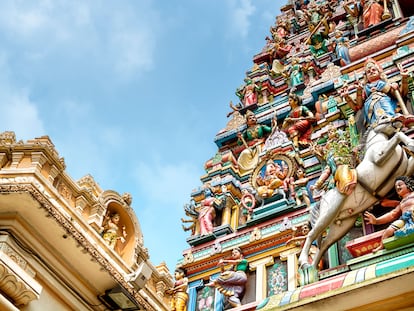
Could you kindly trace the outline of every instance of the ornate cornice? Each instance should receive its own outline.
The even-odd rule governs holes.
[[[79,232],[72,221],[63,215],[50,203],[45,194],[41,193],[34,185],[21,183],[19,184],[4,184],[0,185],[0,193],[29,193],[40,205],[43,208],[49,213],[49,216],[53,217],[60,226],[66,230],[68,234],[72,236],[87,253],[104,269],[108,272],[115,281],[133,296],[140,305],[147,310],[155,310],[138,292],[132,285],[125,281],[124,276],[119,273],[101,253],[96,248],[87,238]]]

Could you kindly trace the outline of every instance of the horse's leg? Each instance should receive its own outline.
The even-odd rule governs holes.
[[[414,147],[414,140],[406,135],[406,134],[402,132],[398,132],[392,137],[396,137],[396,139],[400,142],[401,142],[405,145],[409,146]]]
[[[346,235],[353,226],[358,216],[359,215],[353,215],[348,218],[343,219],[337,222],[332,222],[329,227],[328,232],[325,238],[323,239],[318,251],[314,257],[312,265],[317,268],[319,262],[323,255],[328,249],[332,245]]]
[[[320,205],[319,216],[313,227],[307,236],[299,257],[299,265],[302,266],[308,264],[308,258],[310,249],[312,242],[316,240],[324,231],[331,223],[337,214],[343,202],[346,197],[346,195],[339,193],[337,189],[333,188],[327,192],[323,195],[320,201]]]

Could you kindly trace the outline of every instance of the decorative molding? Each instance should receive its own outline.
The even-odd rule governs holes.
[[[25,192],[31,195],[49,214],[49,216],[54,218],[56,222],[60,224],[79,244],[92,258],[94,260],[116,280],[131,296],[135,298],[138,303],[146,310],[151,311],[156,311],[138,292],[138,290],[134,288],[125,280],[124,276],[113,267],[105,256],[99,252],[97,248],[77,230],[72,221],[68,219],[63,215],[49,202],[48,195],[44,190],[42,194],[36,187],[31,184],[0,184],[0,193],[14,193]]]
[[[26,274],[24,272],[15,262],[4,253],[0,251],[0,290],[4,293],[13,301],[15,305],[19,306],[26,305],[32,301],[39,298],[42,288],[36,281]],[[25,283],[24,279],[29,280]]]

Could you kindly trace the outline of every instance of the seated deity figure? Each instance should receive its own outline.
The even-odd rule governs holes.
[[[306,44],[308,44],[310,50],[314,57],[318,57],[324,55],[329,51],[328,44],[329,26],[325,17],[324,17],[318,25],[311,22],[309,22],[308,26],[310,34],[309,38],[306,40]],[[321,28],[322,24],[324,26],[322,30]]]
[[[237,160],[240,173],[245,174],[252,171],[256,166],[258,162],[260,152],[268,135],[272,133],[272,127],[267,125],[259,124],[257,123],[257,119],[255,115],[252,111],[248,110],[245,116],[247,128],[242,132],[237,132],[238,142],[239,145],[244,145],[245,149],[240,153]]]
[[[122,226],[122,232],[119,227],[120,217],[121,216],[117,213],[112,213],[111,215],[107,214],[104,219],[102,229],[102,233],[101,233],[103,238],[110,248],[115,249],[115,248],[117,241],[120,241],[121,243],[125,243],[127,235],[125,226]]]
[[[386,76],[381,67],[375,60],[370,58],[366,60],[364,67],[365,73],[365,78],[363,82],[358,82],[357,89],[356,100],[352,99],[349,95],[347,87],[342,93],[350,108],[356,111],[363,109],[366,128],[371,125],[376,125],[381,122],[387,121],[392,121],[396,118],[400,118],[396,111],[399,103],[401,110],[406,109],[404,103],[401,98],[408,93],[408,72],[400,67],[401,83],[400,88],[397,83],[389,83]]]
[[[288,189],[287,184],[288,167],[285,162],[282,161],[282,165],[271,159],[266,162],[266,165],[264,171],[263,176],[259,175],[256,181],[259,186],[257,190],[258,194],[261,198],[268,198],[272,196],[277,193],[282,194],[282,197],[285,198],[285,193]],[[283,189],[280,188],[283,187]]]
[[[310,137],[313,129],[312,124],[316,120],[313,113],[307,107],[302,105],[302,99],[298,95],[294,93],[290,93],[288,99],[291,110],[285,119],[282,125],[282,129],[289,134],[290,139],[292,139],[294,146],[298,149],[300,145],[307,146],[310,142]]]

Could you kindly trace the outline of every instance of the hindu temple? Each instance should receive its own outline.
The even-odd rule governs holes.
[[[414,237],[413,233],[414,183],[413,81],[414,55],[414,9],[410,0],[339,0],[290,0],[275,13],[275,21],[263,35],[263,48],[252,56],[252,65],[241,79],[244,83],[235,90],[239,102],[230,102],[227,122],[212,139],[217,147],[216,153],[206,157],[205,172],[183,209],[182,227],[188,234],[188,248],[183,251],[175,272],[175,290],[171,291],[171,310],[207,311],[214,310],[412,310],[414,303]]]

